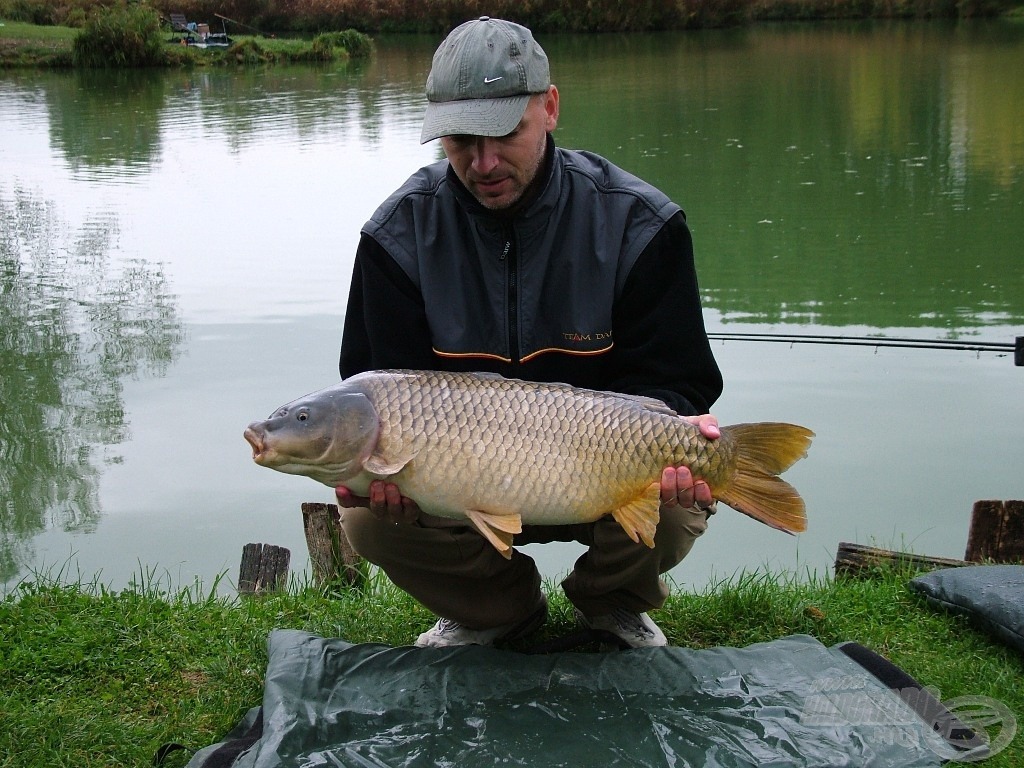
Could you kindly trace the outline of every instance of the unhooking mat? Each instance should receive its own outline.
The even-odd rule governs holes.
[[[275,768],[279,766],[427,767],[528,766],[532,768],[598,766],[702,766],[721,768],[736,766],[892,766],[902,768],[939,765],[956,754],[940,733],[952,728],[933,707],[922,718],[914,710],[919,688],[901,688],[902,672],[857,644],[828,648],[809,636],[796,635],[743,648],[690,649],[674,647],[613,652],[528,655],[475,646],[441,649],[355,644],[292,630],[278,630],[269,635],[269,658],[262,708],[254,707],[225,741],[199,750],[187,767]],[[889,666],[886,683],[866,670]]]

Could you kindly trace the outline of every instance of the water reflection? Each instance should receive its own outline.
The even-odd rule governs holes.
[[[594,149],[665,189],[691,215],[706,305],[729,323],[784,323],[944,330],[949,335],[975,334],[986,326],[1024,323],[1024,273],[1013,260],[1021,234],[1020,201],[1024,177],[1024,70],[1021,66],[1021,32],[1005,25],[921,24],[832,27],[809,25],[676,35],[551,36],[545,41],[564,100],[557,140],[564,145]],[[394,135],[419,130],[422,86],[435,40],[417,37],[379,40],[374,58],[360,68],[280,67],[242,71],[206,70],[163,73],[87,73],[55,80],[46,91],[53,144],[80,176],[115,182],[121,177],[178,168],[191,191],[226,213],[241,196],[199,176],[231,171],[211,159],[211,150],[238,156],[257,146],[269,153],[276,142],[290,155],[315,150],[348,153],[346,164],[333,170],[339,184],[363,183],[357,169],[369,154],[393,146]]]
[[[185,336],[162,270],[137,260],[114,270],[107,257],[118,228],[114,216],[93,218],[72,233],[61,221],[55,206],[17,188],[12,199],[0,198],[0,367],[0,500],[0,577],[9,579],[30,556],[27,549],[30,538],[50,526],[88,530],[98,519],[97,487],[101,465],[119,461],[112,447],[129,438],[129,424],[122,399],[122,380],[132,375],[161,373],[177,356]]]
[[[53,79],[45,92],[49,118],[51,141],[55,149],[65,156],[73,172],[84,177],[94,176],[93,169],[116,170],[118,176],[128,177],[148,173],[149,169],[160,157],[161,143],[160,116],[166,102],[167,82],[160,72],[151,69],[135,70],[88,70],[76,70],[68,76]]]
[[[413,91],[418,99],[424,75],[415,68],[423,63],[416,54],[389,58],[383,66],[378,62],[333,64],[329,67],[307,66],[283,66],[264,69],[132,70],[78,70],[49,77],[42,93],[46,105],[53,151],[64,157],[76,178],[84,180],[119,181],[153,172],[162,160],[174,163],[202,162],[195,157],[164,157],[166,136],[184,125],[200,131],[224,134],[229,152],[237,152],[252,143],[272,140],[276,134],[284,141],[313,141],[325,133],[336,135],[356,131],[369,140],[380,137],[387,127],[385,118],[394,117],[396,104],[404,106]],[[419,50],[413,40],[406,53]]]
[[[951,334],[1024,321],[1024,270],[1019,269],[1022,189],[1024,185],[1024,75],[1021,30],[1001,25],[893,24],[835,28],[817,26],[777,27],[681,36],[622,36],[600,41],[572,39],[550,53],[564,102],[559,134],[564,144],[592,148],[660,185],[685,207],[693,225],[706,306],[721,312],[724,322],[789,323],[886,328],[940,328]]]

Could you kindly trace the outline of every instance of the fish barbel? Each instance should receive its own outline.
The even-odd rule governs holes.
[[[343,485],[363,496],[375,478],[393,482],[427,514],[467,520],[505,556],[510,558],[513,538],[526,525],[584,523],[611,514],[633,540],[653,547],[660,506],[660,478],[664,467],[686,465],[696,479],[704,480],[717,500],[772,527],[792,533],[806,530],[805,504],[796,490],[777,476],[805,455],[814,433],[802,426],[770,422],[722,426],[720,439],[710,440],[659,400],[548,383],[534,383],[487,374],[392,370],[363,373],[284,405],[265,420],[251,423],[244,432],[256,463],[286,473],[304,475],[332,487]]]

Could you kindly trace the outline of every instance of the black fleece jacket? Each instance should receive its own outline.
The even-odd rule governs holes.
[[[708,412],[722,390],[722,378],[706,336],[700,304],[691,236],[682,210],[669,218],[636,259],[615,299],[611,311],[614,344],[598,354],[578,355],[555,349],[521,359],[503,360],[491,357],[449,356],[438,353],[432,340],[423,293],[392,256],[374,238],[364,232],[358,245],[341,347],[340,372],[343,378],[371,369],[394,368],[492,372],[532,381],[563,382],[581,387],[657,397],[684,416]],[[449,168],[447,182],[459,186],[460,200],[468,195]],[[542,174],[550,172],[552,144],[549,140],[549,156]],[[470,325],[474,318],[454,318]]]

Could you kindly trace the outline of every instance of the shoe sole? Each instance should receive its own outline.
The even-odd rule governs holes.
[[[599,651],[604,652],[618,650],[627,650],[649,648],[664,647],[668,645],[667,640],[663,643],[658,643],[634,645],[623,637],[610,630],[593,628],[585,616],[578,608],[574,608],[574,616],[579,624],[588,630],[599,645]]]
[[[538,608],[519,623],[515,625],[506,633],[486,643],[465,642],[461,643],[445,643],[441,644],[429,642],[421,643],[422,635],[412,644],[416,647],[425,648],[431,647],[436,648],[451,648],[472,645],[477,645],[481,647],[492,647],[497,644],[516,640],[525,637],[539,629],[546,622],[548,610],[547,602],[545,599]]]

